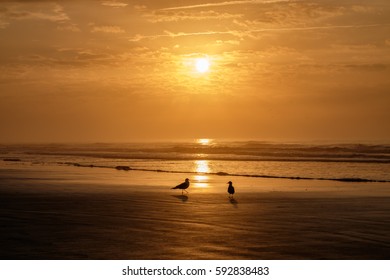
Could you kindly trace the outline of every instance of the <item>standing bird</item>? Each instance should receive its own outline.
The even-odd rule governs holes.
[[[175,187],[171,188],[174,189],[181,189],[182,191],[182,196],[183,194],[183,190],[187,192],[185,193],[188,193],[186,190],[190,185],[189,179],[187,178],[184,180],[186,181],[180,184]]]
[[[235,192],[235,190],[233,186],[231,181],[230,181],[226,184],[229,184],[227,191],[229,194],[229,198],[233,198],[233,196]]]

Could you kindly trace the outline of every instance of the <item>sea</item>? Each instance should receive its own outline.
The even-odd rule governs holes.
[[[344,143],[290,143],[255,141],[221,141],[210,139],[196,139],[188,141],[127,143],[89,143],[77,144],[73,143],[59,144],[0,144],[0,166],[21,165],[25,166],[54,165],[73,166],[81,168],[108,168],[128,171],[135,170],[146,172],[199,174],[207,174],[219,176],[242,177],[276,178],[290,180],[322,180],[350,182],[390,182],[390,144]]]

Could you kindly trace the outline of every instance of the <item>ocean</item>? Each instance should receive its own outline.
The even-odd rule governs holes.
[[[384,144],[330,144],[284,143],[253,141],[220,141],[209,139],[197,139],[192,141],[182,142],[147,143],[102,143],[80,144],[24,144],[0,145],[0,156],[1,166],[9,167],[15,165],[31,166],[48,165],[62,165],[93,168],[110,168],[128,171],[135,170],[146,172],[205,174],[235,177],[277,178],[289,180],[329,180],[349,182],[390,182],[390,145]]]

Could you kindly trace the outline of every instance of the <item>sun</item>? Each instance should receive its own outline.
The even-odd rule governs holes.
[[[198,73],[204,73],[208,71],[210,66],[210,61],[206,58],[199,58],[195,60],[195,67]]]

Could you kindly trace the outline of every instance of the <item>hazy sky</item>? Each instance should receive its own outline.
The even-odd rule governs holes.
[[[149,0],[61,1],[18,0],[14,1],[0,1],[0,142],[124,141],[205,138],[280,140],[390,140],[390,0],[323,0],[319,1],[259,0],[236,1],[220,0]],[[202,73],[196,72],[195,63],[197,58],[207,58],[210,63],[209,71]]]

